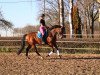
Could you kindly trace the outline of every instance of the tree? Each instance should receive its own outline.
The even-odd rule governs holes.
[[[62,12],[64,13],[61,15],[65,17],[62,19],[66,19],[64,18],[69,16],[65,15],[68,11],[65,11],[66,8],[64,8],[65,7],[67,6],[64,4],[69,4],[64,2],[66,1],[64,0],[45,0],[45,6],[45,11],[46,18],[45,18],[47,26],[48,25],[58,25],[56,24],[60,25],[60,11],[60,7],[61,7],[62,10],[64,11],[61,11]],[[44,13],[44,9],[42,5],[40,9],[41,9],[40,12],[41,10],[40,14],[43,13]],[[44,3],[42,3],[44,1],[41,1],[41,3],[42,4],[44,4]],[[60,5],[65,5],[63,7],[63,8],[61,6]],[[60,1],[61,1],[61,2],[60,3]],[[64,21],[64,23],[65,23],[65,22]]]
[[[74,37],[76,34],[76,37],[82,37],[81,34],[81,19],[79,15],[79,11],[77,5],[77,4],[73,6],[73,12],[72,10],[73,15],[72,16],[73,28],[73,33],[75,34]]]
[[[70,30],[70,38],[72,38],[73,32],[73,22],[72,18],[73,14],[73,0],[69,0],[69,9],[70,7],[69,12],[69,18]]]
[[[13,28],[13,24],[10,22],[4,19],[1,12],[0,13],[0,28],[1,28],[6,31],[6,35],[7,37],[7,32],[8,30]]]
[[[13,36],[21,36],[22,32],[21,33],[22,29],[20,28],[13,28]]]
[[[96,0],[77,0],[79,4],[78,6],[79,8],[81,17],[84,22],[83,24],[84,24],[85,35],[86,33],[88,38],[89,37],[91,36],[88,36],[88,34],[92,34],[92,38],[93,37],[94,31],[94,23],[98,17],[98,10],[97,12],[98,4],[97,5]]]
[[[22,28],[22,34],[33,32],[37,32],[39,30],[39,26],[27,25],[26,26]]]
[[[35,26],[31,25],[26,25],[25,27],[21,28],[14,28],[13,31],[14,36],[21,36],[25,34],[33,32],[37,32],[39,29],[39,25]]]
[[[11,24],[9,21],[2,19],[0,19],[1,24],[0,25],[1,28],[6,31],[6,35],[7,37],[7,32],[8,30],[13,28],[12,22]]]
[[[97,8],[97,4],[96,1],[93,1],[91,8],[90,14],[91,24],[91,28],[90,26],[92,37],[93,39],[94,37],[94,23],[99,17],[97,14],[100,12],[95,8]]]

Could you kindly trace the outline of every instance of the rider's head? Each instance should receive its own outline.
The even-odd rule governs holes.
[[[45,19],[44,21],[45,14],[41,14],[40,20],[40,24],[45,25]]]
[[[45,17],[45,14],[42,14],[41,17]]]
[[[46,14],[41,14],[40,18],[41,17],[43,20],[45,16],[45,15]]]

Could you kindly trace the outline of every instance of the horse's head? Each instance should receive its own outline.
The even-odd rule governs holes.
[[[61,27],[56,29],[58,30],[57,33],[59,34],[59,38],[63,38],[64,28],[64,26],[59,26]]]
[[[51,27],[50,29],[54,35],[56,32],[59,36],[59,38],[62,38],[63,36],[64,27],[59,25],[55,25]]]

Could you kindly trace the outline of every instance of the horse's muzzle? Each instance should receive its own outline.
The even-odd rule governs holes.
[[[62,39],[63,37],[63,35],[60,35],[59,38]]]

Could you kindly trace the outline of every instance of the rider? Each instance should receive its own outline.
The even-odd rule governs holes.
[[[41,34],[42,32],[42,39],[45,44],[46,42],[46,37],[45,39],[46,35],[45,37],[46,33],[45,35],[47,26],[45,24],[45,18],[44,20],[45,16],[43,13],[40,18],[40,29],[39,27]]]

